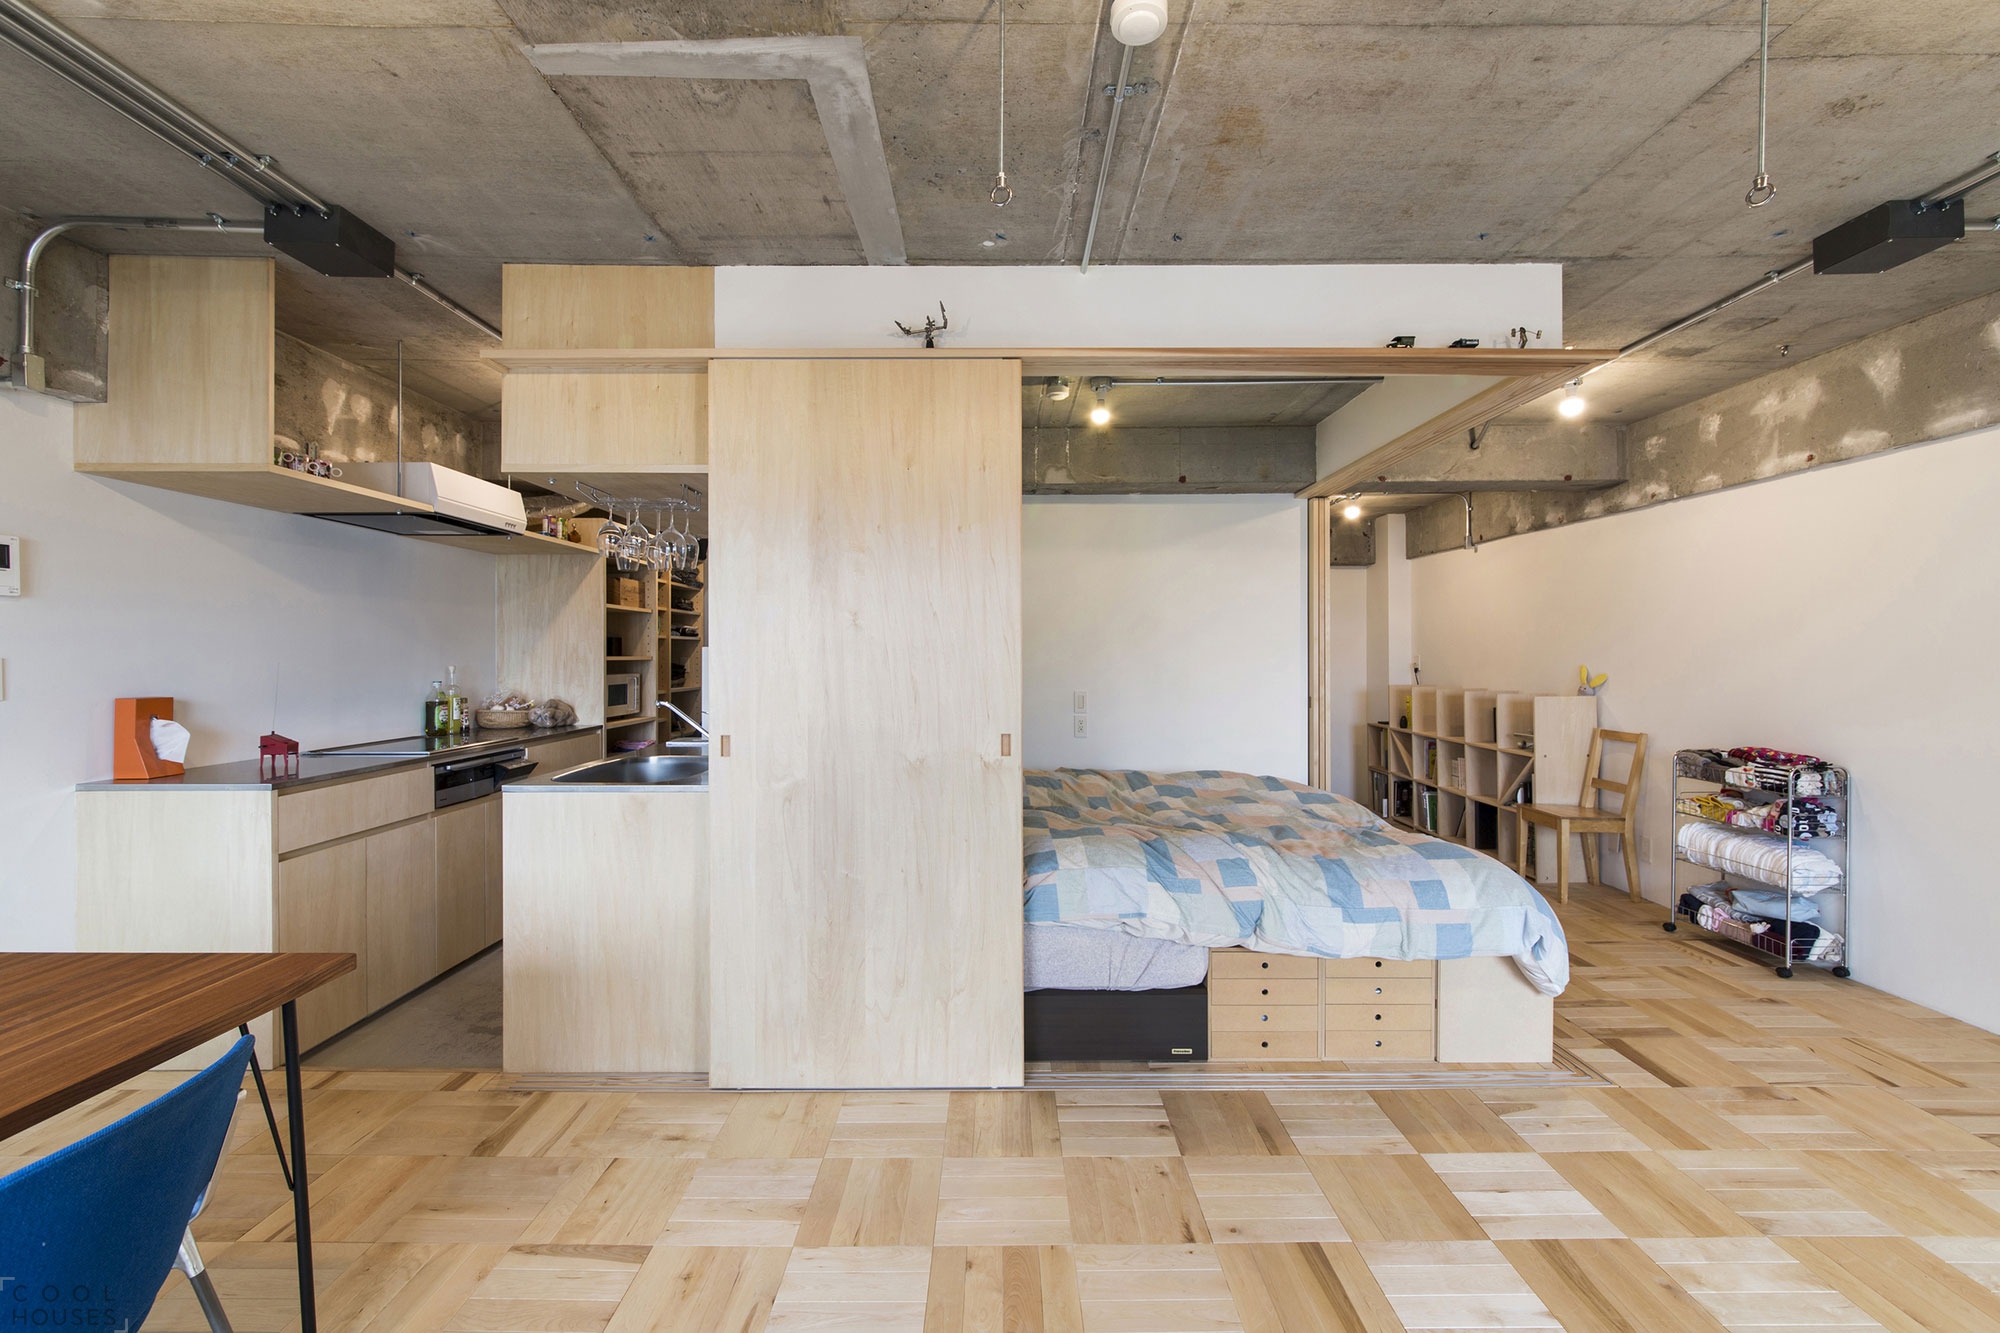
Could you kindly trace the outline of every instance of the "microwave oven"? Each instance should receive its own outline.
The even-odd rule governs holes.
[[[633,716],[642,712],[641,677],[637,674],[611,674],[606,677],[605,715],[607,719]]]

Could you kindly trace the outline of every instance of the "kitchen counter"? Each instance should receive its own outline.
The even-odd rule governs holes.
[[[78,784],[77,791],[179,788],[213,791],[295,791],[418,766],[475,756],[482,752],[598,731],[597,725],[576,725],[558,728],[530,728],[469,733],[462,742],[435,750],[428,755],[339,753],[368,746],[335,747],[333,751],[302,752],[296,764],[296,775],[270,777],[257,758],[188,768],[182,775],[144,780],[107,780]]]

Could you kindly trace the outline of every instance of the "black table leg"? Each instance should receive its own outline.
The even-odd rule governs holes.
[[[302,1333],[316,1333],[317,1324],[308,1194],[309,1182],[303,1114],[303,1095],[295,1001],[281,1005],[281,1023],[285,1057],[286,1088],[291,1161]]]

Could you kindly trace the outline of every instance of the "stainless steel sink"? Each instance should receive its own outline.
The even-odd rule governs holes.
[[[613,757],[553,776],[550,780],[555,783],[613,785],[679,785],[696,786],[705,784],[709,765],[707,756],[640,753]]]

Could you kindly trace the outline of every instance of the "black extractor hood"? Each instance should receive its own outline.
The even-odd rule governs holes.
[[[399,511],[387,512],[333,513],[314,513],[307,516],[400,535],[424,536],[512,535],[507,529],[480,524],[433,512]]]

